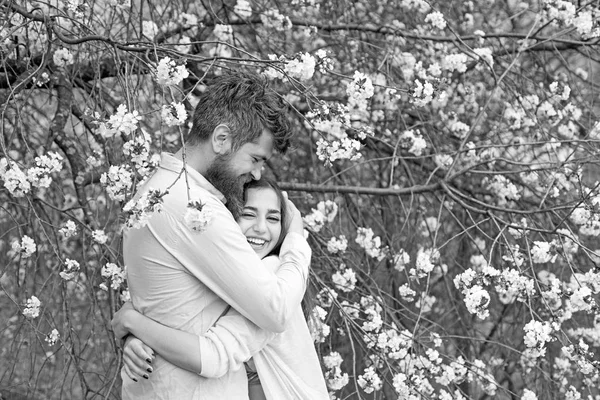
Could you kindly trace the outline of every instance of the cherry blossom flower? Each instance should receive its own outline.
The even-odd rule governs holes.
[[[212,221],[212,210],[207,205],[202,203],[198,201],[189,201],[186,212],[184,216],[184,221],[187,227],[192,230],[196,232],[201,233],[205,231]]]

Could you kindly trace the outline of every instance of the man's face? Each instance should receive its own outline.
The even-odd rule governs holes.
[[[273,136],[265,130],[257,142],[247,143],[241,146],[237,151],[224,154],[219,154],[215,159],[206,172],[206,179],[210,182],[225,196],[228,209],[232,212],[233,216],[237,219],[243,203],[243,185],[253,179],[258,180],[265,162],[272,156],[273,150]]]

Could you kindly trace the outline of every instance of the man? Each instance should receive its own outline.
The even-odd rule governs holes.
[[[299,211],[288,201],[290,213],[289,230],[281,250],[282,265],[276,274],[266,270],[234,220],[242,204],[243,185],[251,179],[259,179],[263,165],[275,151],[284,152],[289,145],[291,130],[285,114],[285,107],[276,93],[269,91],[258,77],[249,75],[232,75],[216,79],[202,94],[194,112],[193,125],[181,150],[174,155],[163,154],[158,169],[139,190],[137,196],[151,189],[169,190],[163,198],[163,211],[154,214],[145,227],[126,231],[124,237],[124,259],[128,272],[128,282],[133,304],[138,311],[165,325],[196,334],[205,333],[225,311],[229,304],[258,326],[274,332],[281,332],[301,300],[305,290],[310,251],[302,235],[302,223]],[[152,378],[135,382],[123,374],[123,399],[248,399],[247,379],[244,370],[231,371],[221,378],[207,379],[171,364],[158,355],[152,363]],[[209,210],[202,229],[195,230],[186,219],[186,211],[189,201],[202,204],[203,211]]]

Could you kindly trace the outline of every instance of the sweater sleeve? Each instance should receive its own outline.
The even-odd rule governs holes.
[[[243,363],[248,360],[265,346],[268,342],[274,338],[277,334],[260,328],[232,308],[228,313],[223,316],[203,335],[199,336],[199,343],[202,368],[200,375],[207,378],[217,378],[223,376],[230,370],[235,371],[242,367]]]

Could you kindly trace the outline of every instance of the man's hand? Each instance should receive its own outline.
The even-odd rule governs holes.
[[[288,199],[287,192],[283,192],[286,204],[286,221],[284,221],[288,232],[294,232],[303,235],[304,227],[301,214],[297,208],[292,201]]]
[[[141,377],[148,380],[153,369],[151,365],[154,358],[154,353],[152,349],[146,345],[140,340],[133,336],[129,336],[126,340],[124,345],[123,352],[124,370],[127,376],[136,382],[137,382],[139,377]]]
[[[118,340],[122,340],[126,335],[130,333],[126,326],[129,319],[130,312],[137,313],[133,306],[131,302],[125,302],[121,309],[115,313],[111,322],[112,327],[115,335]]]

